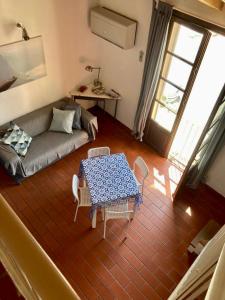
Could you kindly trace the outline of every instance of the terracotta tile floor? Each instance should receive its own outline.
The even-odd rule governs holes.
[[[58,162],[24,181],[21,185],[15,185],[2,168],[0,168],[0,191],[35,237],[67,278],[82,299],[166,299],[170,294],[190,264],[190,259],[187,253],[187,248],[190,242],[202,227],[212,218],[223,224],[225,220],[225,199],[204,185],[196,191],[184,190],[177,201],[173,203],[171,194],[179,178],[180,174],[170,162],[159,156],[147,146],[134,140],[129,130],[100,110],[94,110],[99,116],[99,133],[96,141],[84,146]],[[124,152],[131,165],[137,155],[141,155],[146,161],[149,167],[150,173],[144,193],[144,203],[131,223],[125,239],[126,221],[109,221],[107,227],[107,240],[102,240],[103,226],[100,215],[98,215],[97,229],[93,230],[88,215],[88,209],[83,208],[79,209],[77,222],[73,224],[73,219],[75,208],[71,191],[71,179],[73,174],[78,172],[80,160],[86,157],[88,148],[109,145],[112,152]],[[191,216],[185,211],[190,207]],[[5,294],[1,288],[0,297]]]

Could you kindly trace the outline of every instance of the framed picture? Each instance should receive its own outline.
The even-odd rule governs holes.
[[[42,40],[42,36],[37,36],[25,41],[24,40],[0,46],[0,92],[3,92],[7,90],[26,83],[40,78],[47,75],[46,70],[45,60]]]

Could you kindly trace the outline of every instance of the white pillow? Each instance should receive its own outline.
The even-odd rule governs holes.
[[[53,108],[53,117],[49,131],[55,131],[68,133],[72,134],[73,132],[72,128],[75,111],[67,110],[62,110],[55,108]]]

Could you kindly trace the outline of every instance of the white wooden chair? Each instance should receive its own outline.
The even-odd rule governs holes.
[[[141,156],[138,156],[135,160],[133,164],[133,170],[132,170],[137,184],[139,188],[142,195],[143,195],[143,191],[144,185],[145,180],[149,174],[149,170],[147,165],[144,160]],[[136,173],[137,167],[140,169],[141,175],[142,176],[141,183],[137,178]]]
[[[88,191],[88,187],[79,187],[79,179],[77,175],[73,175],[72,184],[72,189],[74,197],[74,201],[77,202],[77,205],[74,218],[74,223],[76,220],[79,206],[80,207],[89,207],[91,206],[89,190]]]
[[[88,158],[99,156],[104,155],[110,155],[110,148],[106,146],[105,147],[91,148],[88,150]]]
[[[104,221],[104,230],[103,237],[105,240],[106,234],[106,222],[110,219],[126,219],[130,222],[131,219],[133,219],[135,210],[129,210],[128,201],[127,202],[120,204],[115,205],[103,208],[102,209],[102,217]]]

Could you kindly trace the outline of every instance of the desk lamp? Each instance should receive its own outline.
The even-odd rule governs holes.
[[[100,72],[101,68],[99,67],[94,67],[89,65],[85,67],[85,70],[89,72],[93,72],[93,70],[98,70],[98,75],[97,79],[94,80],[94,86],[102,86],[102,82],[99,80]]]

